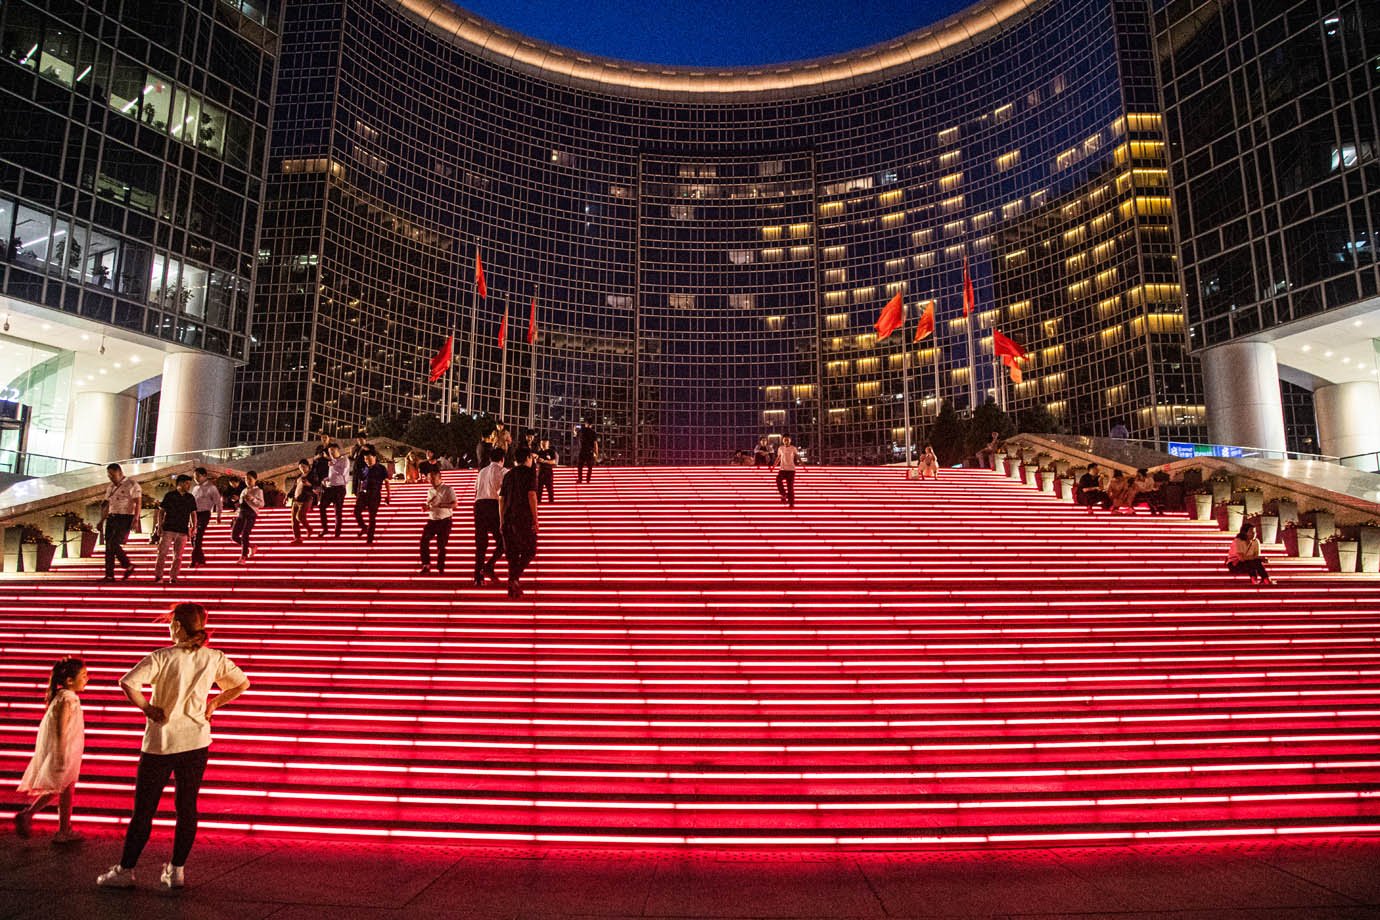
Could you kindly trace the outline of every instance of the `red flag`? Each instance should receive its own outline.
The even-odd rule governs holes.
[[[505,305],[505,309],[498,334],[497,344],[500,349],[504,348],[506,340],[508,321],[508,310]]]
[[[487,289],[481,256],[478,247],[476,247],[475,280],[475,288],[477,293],[480,298],[487,298]]]
[[[875,323],[878,341],[884,340],[898,328],[902,326],[904,321],[904,306],[901,293],[899,291],[885,306]]]
[[[1003,364],[1008,368],[1012,383],[1020,383],[1024,377],[1018,362],[1027,358],[1026,352],[1015,342],[994,328],[993,333],[993,342],[994,354],[1000,357]]]
[[[536,338],[537,326],[536,303],[535,295],[533,295],[530,306],[529,323],[526,340],[529,345],[534,344]]]
[[[451,364],[453,353],[453,335],[447,339],[442,349],[431,359],[429,383],[434,383],[444,374]]]
[[[966,318],[975,308],[975,294],[969,270],[967,257],[965,253],[963,260],[963,311]]]
[[[935,330],[935,304],[931,300],[927,305],[919,321],[916,335],[914,341],[919,342],[933,334]]]

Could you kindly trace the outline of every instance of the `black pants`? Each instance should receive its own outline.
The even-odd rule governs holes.
[[[499,513],[499,504],[497,500],[485,499],[474,502],[474,574],[477,579],[485,572],[493,573],[495,562],[504,554],[504,543],[500,528]],[[494,544],[493,554],[485,561],[491,535]]]
[[[777,471],[776,482],[776,486],[779,494],[790,506],[794,505],[795,497],[794,492],[795,470],[786,470],[782,469]]]
[[[377,517],[381,501],[381,496],[369,495],[358,495],[354,507],[354,516],[359,529],[366,538],[366,542],[373,543],[375,535]],[[365,519],[367,514],[367,524]]]
[[[193,566],[205,564],[206,560],[203,547],[204,535],[210,523],[211,517],[211,511],[196,511],[197,529],[192,541],[192,551],[191,562]]]
[[[591,480],[593,467],[595,463],[595,459],[592,456],[582,455],[577,459],[577,483],[587,482]]]
[[[1106,510],[1111,508],[1111,498],[1105,491],[1098,489],[1085,489],[1078,494],[1077,505],[1088,507],[1090,511],[1093,506],[1099,506]]]
[[[247,506],[242,506],[239,511],[232,526],[231,537],[232,541],[241,547],[241,558],[246,558],[249,554],[251,546],[250,537],[257,519],[257,513],[251,508]]]
[[[104,539],[105,543],[104,561],[106,578],[114,578],[114,564],[117,559],[126,568],[133,566],[123,548],[123,546],[130,534],[134,519],[134,515],[112,514],[106,518]]]
[[[452,518],[445,518],[436,520],[428,520],[424,527],[420,545],[420,557],[422,566],[429,567],[431,562],[430,549],[431,541],[435,539],[436,547],[437,567],[440,572],[444,573],[446,563],[447,547],[452,527]]]
[[[346,487],[342,486],[329,486],[325,488],[320,507],[320,519],[323,537],[328,527],[328,511],[331,506],[335,506],[335,524],[334,535],[338,538],[341,534],[341,529]]]
[[[123,868],[133,869],[148,841],[159,801],[170,777],[175,777],[176,824],[171,862],[176,866],[184,866],[195,840],[198,819],[197,800],[207,764],[209,748],[199,749],[168,755],[142,753],[137,767],[134,809],[127,831],[121,861]]]
[[[1268,580],[1269,576],[1263,561],[1259,558],[1228,563],[1229,570],[1234,574],[1245,574],[1254,579]]]
[[[524,572],[536,555],[537,545],[536,534],[527,526],[515,526],[510,524],[503,528],[503,541],[504,553],[508,562],[508,581],[510,586],[516,585]]]
[[[538,500],[540,502],[543,489],[545,490],[548,502],[554,503],[554,469],[546,465],[541,465],[538,469],[538,482],[537,486]]]

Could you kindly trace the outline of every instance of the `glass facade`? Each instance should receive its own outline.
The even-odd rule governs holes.
[[[277,44],[275,4],[226,3],[221,0],[101,0],[97,2],[5,0],[0,6],[0,295],[51,309],[99,329],[172,350],[198,350],[242,361],[247,354],[255,248]],[[52,416],[51,431],[64,430],[72,386],[64,387],[59,402],[30,407],[39,416]],[[37,392],[13,398],[30,405]]]
[[[938,396],[965,410],[992,398],[1012,411],[1044,407],[1075,431],[1104,434],[1120,421],[1137,437],[1200,437],[1203,400],[1186,352],[1148,8],[1131,0],[1045,0],[999,18],[976,8],[914,40],[916,51],[868,70],[863,65],[893,52],[882,46],[856,53],[860,75],[836,80],[818,63],[707,75],[602,62],[618,79],[581,77],[587,59],[551,49],[540,66],[505,52],[500,29],[487,42],[466,37],[476,21],[440,0],[300,2],[286,6],[251,358],[238,383],[237,438],[258,441],[351,430],[376,413],[438,412],[448,394],[425,380],[429,358],[455,333],[460,367],[451,406],[504,414],[560,438],[578,421],[599,426],[606,456],[622,462],[722,462],[764,434],[792,434],[816,460],[837,463],[891,461],[904,441],[903,374],[908,373],[917,432],[938,412]],[[936,303],[938,334],[916,348],[875,340],[875,316],[900,291],[915,318],[926,301]],[[1012,385],[991,354],[994,326],[1023,344],[1031,356],[1022,383]],[[965,257],[975,286],[977,311],[966,321],[960,303]],[[489,297],[476,301],[471,280],[476,249],[484,258]],[[539,340],[529,348],[523,334],[530,298],[538,300]],[[495,341],[505,306],[512,317],[506,358]]]

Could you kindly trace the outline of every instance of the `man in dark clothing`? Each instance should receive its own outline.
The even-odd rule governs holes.
[[[501,485],[506,475],[504,452],[493,447],[487,455],[489,463],[480,470],[476,478],[473,509],[474,519],[474,563],[473,578],[475,586],[482,586],[485,575],[496,582],[495,564],[503,552],[503,541],[501,532],[499,502]],[[491,537],[494,545],[492,556],[485,560]]]
[[[1076,503],[1087,507],[1090,514],[1095,505],[1100,505],[1105,510],[1111,509],[1111,498],[1102,488],[1101,481],[1096,464],[1090,464],[1086,471],[1079,479],[1077,483]]]
[[[441,469],[441,465],[437,457],[435,450],[427,449],[425,459],[418,464],[418,472],[420,477],[425,481],[430,482],[430,476],[432,472],[439,472]]]
[[[164,567],[170,553],[172,557],[170,583],[175,584],[180,573],[182,554],[193,530],[197,512],[197,500],[192,494],[193,477],[185,474],[176,477],[175,488],[167,493],[160,503],[157,515],[156,529],[159,534],[157,560],[155,565],[154,584],[162,583]]]
[[[514,452],[512,468],[504,478],[500,490],[500,522],[508,565],[508,597],[517,598],[523,594],[520,584],[521,576],[537,553],[538,505],[536,474],[532,467],[533,455],[526,447],[518,447]]]
[[[365,468],[365,454],[371,451],[371,447],[367,443],[365,436],[361,433],[356,438],[349,457],[351,473],[351,494],[358,496],[360,492],[360,484]]]
[[[540,442],[540,449],[535,453],[537,463],[538,499],[540,501],[542,491],[545,490],[548,503],[554,503],[554,470],[558,464],[559,458],[558,453],[547,438],[542,438]]]
[[[377,454],[372,451],[364,453],[365,471],[360,480],[354,510],[355,519],[359,528],[359,535],[365,537],[367,543],[372,544],[374,540],[378,510],[384,499],[385,492],[389,490],[388,475],[386,469],[379,463]]]
[[[599,457],[599,438],[597,430],[587,424],[581,424],[576,431],[577,453],[577,484],[590,481],[592,476],[592,469]]]

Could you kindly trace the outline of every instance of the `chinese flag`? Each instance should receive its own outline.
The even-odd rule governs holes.
[[[1027,357],[1026,351],[1015,342],[994,328],[993,333],[993,343],[994,353],[1001,358],[1002,362],[1009,370],[1012,383],[1021,383],[1023,374],[1018,363]]]
[[[927,305],[919,321],[916,335],[914,341],[919,342],[933,334],[935,330],[935,305],[932,300]]]
[[[536,303],[535,295],[533,295],[531,302],[526,340],[529,345],[534,344],[536,339],[537,326]]]
[[[901,293],[898,292],[885,306],[875,323],[878,341],[888,338],[895,330],[903,325],[904,319],[904,306]]]
[[[429,383],[434,383],[444,374],[451,364],[453,353],[453,336],[450,336],[441,350],[431,359]]]
[[[487,298],[487,289],[481,256],[477,247],[476,250],[475,277],[475,288],[479,298]]]
[[[965,253],[963,261],[963,311],[966,318],[975,308],[975,294],[969,270],[967,257]]]
[[[508,310],[506,306],[504,312],[501,322],[497,340],[498,347],[503,350],[506,341],[508,322]]]

